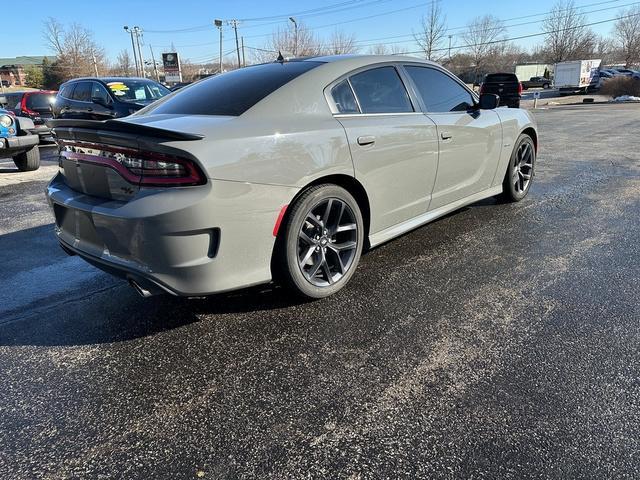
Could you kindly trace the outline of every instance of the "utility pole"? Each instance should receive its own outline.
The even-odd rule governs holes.
[[[245,48],[244,45],[244,38],[245,37],[241,36],[241,40],[242,56],[242,63],[243,67],[246,67]]]
[[[294,57],[297,57],[298,53],[298,25],[294,17],[289,17],[289,19],[294,25],[294,43],[294,49],[293,53]]]
[[[239,46],[238,33],[237,28],[239,24],[239,20],[232,20],[228,22],[228,23],[233,26],[235,33],[235,38],[237,53],[238,64],[238,68],[241,68],[240,48]]]
[[[94,68],[95,76],[98,77],[99,77],[98,69],[95,54],[96,53],[92,52],[92,59]]]
[[[144,59],[141,46],[140,38],[142,35],[142,31],[138,26],[134,26],[134,30],[136,38],[136,42],[137,44],[140,63],[140,67],[141,73],[143,78],[146,78]]]
[[[452,35],[450,35],[448,36],[449,40],[449,48],[448,55],[450,61],[451,59],[451,49]]]
[[[127,26],[124,26],[124,30],[129,33],[130,33],[131,37],[132,47],[134,59],[135,64],[136,76],[140,76],[139,70],[138,59],[136,51],[135,43],[134,38],[134,31]]]
[[[215,19],[217,20],[214,20],[214,24],[219,30],[219,74],[223,73],[222,72],[223,66],[223,21],[219,19]]]
[[[154,71],[156,79],[157,82],[160,83],[158,70],[154,55],[151,43],[149,46],[152,60],[153,64]]]

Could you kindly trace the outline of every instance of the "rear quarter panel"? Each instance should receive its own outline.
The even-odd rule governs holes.
[[[526,110],[510,108],[499,108],[495,110],[500,118],[503,128],[503,146],[501,155],[493,181],[492,185],[497,186],[501,184],[503,179],[516,142],[518,138],[525,129],[532,128],[536,133],[536,150],[539,150],[539,141],[536,122],[532,114]]]

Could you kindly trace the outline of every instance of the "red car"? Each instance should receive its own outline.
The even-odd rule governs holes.
[[[16,114],[17,116],[30,118],[33,122],[35,127],[34,133],[38,134],[41,141],[53,141],[49,127],[45,126],[45,121],[53,116],[52,111],[52,105],[55,100],[57,92],[49,90],[33,90],[29,91],[12,92],[4,94],[8,103],[4,108]]]

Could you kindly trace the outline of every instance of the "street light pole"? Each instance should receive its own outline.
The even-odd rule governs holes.
[[[124,26],[124,30],[131,35],[132,48],[134,57],[134,60],[136,72],[136,76],[140,76],[139,71],[138,61],[134,39],[134,34],[133,29],[129,29],[129,27],[128,26]]]
[[[448,36],[449,40],[449,48],[448,55],[450,61],[451,59],[451,49],[452,35],[450,35]]]
[[[219,19],[215,19],[217,20],[214,20],[214,24],[219,30],[219,44],[220,42],[219,49],[219,74],[223,73],[222,72],[223,66],[223,21]]]
[[[294,48],[293,55],[297,57],[298,45],[298,25],[294,17],[289,17],[289,19],[294,25]]]

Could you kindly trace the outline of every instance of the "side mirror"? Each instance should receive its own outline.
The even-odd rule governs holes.
[[[500,101],[500,96],[493,94],[481,94],[479,100],[478,108],[481,109],[491,110],[499,107]]]
[[[111,107],[103,98],[99,97],[92,97],[91,99],[92,103],[97,104],[103,106],[107,108],[111,108]]]

